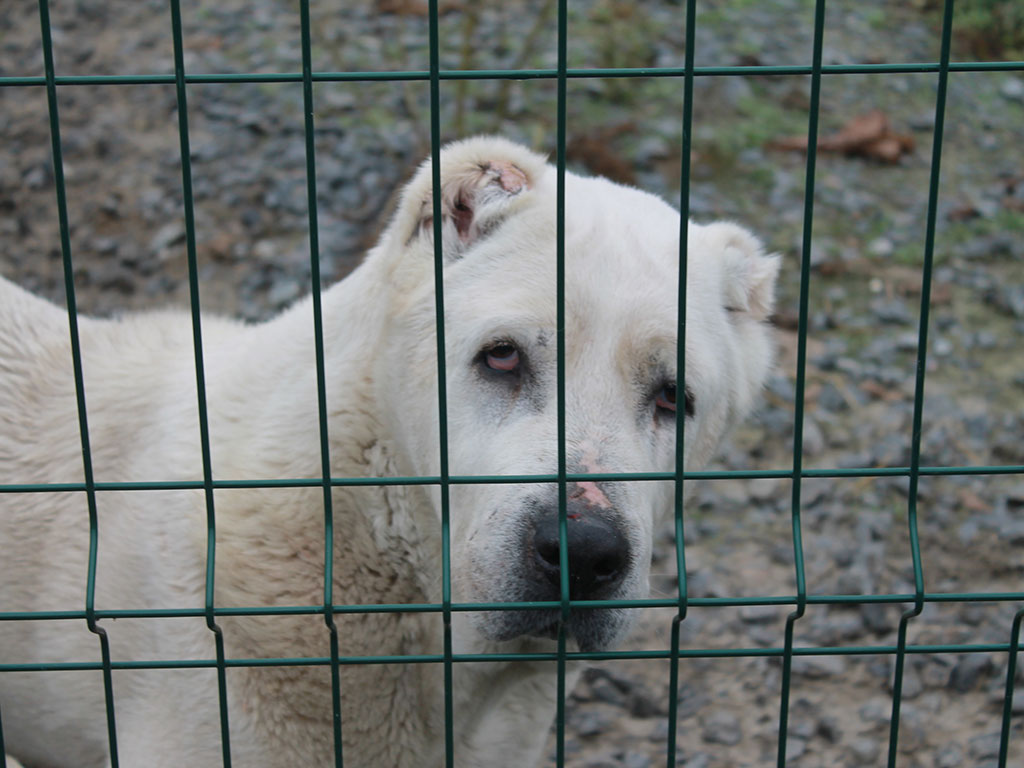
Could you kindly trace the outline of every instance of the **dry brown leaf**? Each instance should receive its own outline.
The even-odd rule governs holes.
[[[979,513],[987,513],[991,511],[992,506],[978,495],[969,489],[962,489],[958,494],[959,500],[965,509],[972,512]]]
[[[865,157],[888,163],[897,163],[903,154],[913,150],[915,144],[912,136],[893,132],[888,119],[884,113],[879,110],[872,111],[852,118],[838,132],[818,138],[817,148],[821,151],[834,152]],[[782,138],[769,143],[770,148],[783,150],[806,151],[808,143],[807,135]]]
[[[897,389],[885,385],[872,379],[868,379],[859,384],[861,390],[875,398],[890,402],[898,401],[904,399],[902,393]]]
[[[889,122],[885,115],[879,110],[874,110],[868,113],[853,118],[837,133],[820,138],[818,142],[819,149],[827,151],[850,152],[881,139],[889,133]]]

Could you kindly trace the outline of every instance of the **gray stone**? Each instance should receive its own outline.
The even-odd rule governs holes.
[[[1000,736],[1000,732],[992,732],[990,733],[977,735],[971,738],[968,743],[968,752],[971,757],[978,760],[997,757],[999,752]]]
[[[857,612],[832,613],[824,620],[815,622],[810,625],[809,636],[817,643],[828,646],[837,645],[849,640],[853,640],[862,637],[867,631],[862,617]]]
[[[742,734],[740,720],[732,713],[726,710],[715,710],[708,713],[702,720],[702,738],[706,743],[721,744],[727,746],[734,746],[742,740]]]
[[[666,743],[669,729],[667,720],[662,718],[657,720],[652,724],[650,732],[647,737],[648,741],[657,744],[662,744]]]
[[[958,744],[949,744],[937,751],[935,761],[935,768],[960,768],[964,763],[964,753]]]
[[[985,298],[995,307],[1006,314],[1019,319],[1024,317],[1024,284],[1010,284],[1000,286]]]
[[[1005,522],[1000,529],[1002,539],[1012,545],[1017,546],[1024,544],[1024,519],[1019,519]]]
[[[749,498],[753,501],[762,503],[775,500],[781,494],[788,489],[788,484],[777,478],[760,478],[748,481],[747,486]]]
[[[645,754],[634,751],[628,751],[622,758],[621,764],[623,768],[650,768],[653,764],[651,758]]]
[[[184,242],[186,235],[185,226],[179,222],[171,222],[161,227],[150,240],[149,245],[149,251],[154,254],[158,254],[170,247]]]
[[[870,255],[880,258],[886,258],[892,255],[894,248],[894,243],[888,238],[882,236],[871,241],[867,246],[867,250]]]
[[[641,684],[636,684],[629,692],[627,698],[627,709],[632,717],[644,719],[653,717],[662,718],[667,712],[666,703],[654,695],[653,691],[648,690]]]
[[[863,766],[874,763],[881,751],[881,746],[877,740],[865,736],[854,739],[849,744],[849,751],[851,756],[854,760],[851,765]]]
[[[979,533],[980,527],[976,520],[969,520],[957,527],[957,537],[962,544],[971,544],[975,539]]]
[[[802,443],[805,456],[809,455],[814,456],[819,455],[824,452],[826,445],[824,435],[820,427],[814,419],[805,415],[803,427],[803,438]]]
[[[871,309],[874,316],[881,322],[885,324],[900,325],[911,325],[914,320],[914,316],[907,307],[905,302],[899,299],[877,299],[871,303]]]
[[[954,349],[952,342],[945,338],[936,336],[932,341],[932,353],[939,357],[947,357],[953,353]]]
[[[301,295],[304,290],[304,285],[298,280],[291,278],[276,280],[268,293],[267,300],[272,306],[277,307],[285,305],[290,303]]]
[[[890,719],[892,710],[892,702],[887,698],[873,698],[860,707],[859,714],[861,719],[870,724],[888,723]]]
[[[1016,77],[1007,77],[1000,87],[1000,94],[1006,99],[1019,102],[1024,100],[1024,79]]]
[[[953,668],[950,674],[948,686],[959,693],[965,693],[971,690],[977,685],[980,678],[990,672],[992,668],[991,660],[987,654],[981,653],[963,654]]]
[[[591,681],[589,686],[592,700],[600,701],[618,706],[625,705],[625,697],[621,689],[605,677],[600,677]]]
[[[960,620],[969,626],[976,627],[980,625],[986,616],[986,611],[984,607],[976,603],[967,603],[960,609]]]
[[[869,568],[861,563],[850,564],[838,577],[836,584],[837,592],[841,594],[866,595],[874,592],[874,579]]]
[[[1000,710],[1005,704],[1005,688],[1001,687],[990,692],[989,697],[989,703]],[[1015,692],[1011,706],[1011,713],[1016,716],[1024,715],[1024,694]]]
[[[907,657],[904,662],[901,686],[901,700],[911,700],[916,698],[924,691],[924,686],[918,673],[911,659]],[[895,668],[896,660],[893,656],[890,666],[892,671],[889,676],[888,687],[890,691],[895,691]]]
[[[713,572],[707,569],[703,569],[687,575],[687,585],[690,596],[703,598],[712,597],[723,597],[729,594],[729,588]]]
[[[682,755],[677,760],[677,764],[686,768],[709,768],[712,764],[711,756],[707,753],[703,752],[698,752],[687,757]]]
[[[680,687],[679,697],[677,703],[677,716],[681,719],[687,719],[693,717],[703,710],[711,700],[708,692],[702,688],[690,683],[683,683]]]
[[[807,751],[807,741],[801,738],[789,736],[786,742],[786,762],[795,760],[802,756]]]
[[[33,167],[23,175],[23,179],[24,183],[29,189],[36,190],[42,189],[51,183],[52,177],[52,173],[48,164],[40,164]]]
[[[948,658],[942,655],[934,655],[936,656],[918,657],[920,665],[919,674],[921,681],[927,689],[940,689],[946,687],[949,677],[949,671],[951,664]]]
[[[860,612],[866,626],[872,631],[876,633],[881,634],[894,630],[896,625],[893,614],[894,612],[892,607],[883,603],[868,603],[860,605]]]
[[[752,624],[757,624],[774,623],[783,615],[781,607],[770,605],[747,605],[740,608],[739,613],[740,617],[745,623]]]
[[[846,396],[831,382],[826,382],[822,387],[818,397],[818,406],[832,412],[846,411],[850,407]]]
[[[596,709],[576,710],[569,724],[577,735],[581,737],[592,737],[604,733],[613,723],[613,718],[604,712]]]
[[[93,241],[92,248],[99,254],[105,256],[115,255],[120,245],[116,239],[108,237],[102,237]]]
[[[842,730],[838,719],[834,717],[823,717],[817,722],[816,733],[830,743],[834,744],[839,743],[842,737]]]
[[[812,679],[823,679],[842,675],[846,670],[846,660],[841,656],[833,655],[825,656],[795,656],[792,663],[792,674]]]
[[[986,330],[982,330],[970,335],[971,345],[979,349],[988,350],[997,348],[999,345],[999,338],[993,333]]]

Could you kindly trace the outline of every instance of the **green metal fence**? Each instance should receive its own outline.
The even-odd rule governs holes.
[[[65,283],[85,477],[81,483],[1,485],[0,493],[84,492],[89,514],[90,543],[84,611],[0,612],[0,621],[84,620],[101,647],[101,662],[0,663],[0,671],[102,670],[111,764],[118,767],[114,669],[216,668],[224,766],[232,764],[225,670],[236,667],[323,665],[331,669],[335,766],[343,766],[340,665],[398,663],[442,664],[444,668],[446,766],[455,765],[452,665],[483,661],[547,660],[557,662],[556,764],[565,765],[566,662],[570,660],[665,659],[670,663],[670,692],[678,691],[681,659],[725,657],[780,657],[783,663],[776,764],[785,766],[793,657],[811,655],[886,655],[896,657],[887,764],[896,766],[904,665],[908,654],[994,652],[1008,655],[998,766],[1007,766],[1014,685],[1024,608],[1017,611],[1005,643],[928,645],[907,644],[907,628],[929,602],[1024,602],[1024,592],[947,593],[926,591],[918,534],[917,487],[921,476],[1024,474],[1024,466],[921,466],[920,451],[931,282],[947,85],[952,72],[1024,71],[1024,62],[950,62],[954,0],[944,0],[939,61],[921,63],[826,65],[821,62],[826,0],[815,1],[813,49],[811,64],[790,66],[694,66],[695,0],[687,0],[685,65],[681,68],[573,69],[567,67],[568,1],[558,0],[558,64],[555,70],[440,70],[437,0],[429,0],[429,71],[316,72],[312,69],[309,1],[299,0],[303,71],[265,74],[198,74],[185,72],[180,0],[170,0],[175,74],[92,76],[58,76],[55,70],[48,0],[39,0],[44,77],[0,77],[0,87],[46,88]],[[665,473],[574,475],[566,469],[564,363],[564,177],[566,161],[566,87],[568,79],[654,77],[679,78],[683,90],[679,308],[679,335],[686,333],[685,294],[693,86],[695,77],[808,74],[811,83],[800,281],[795,423],[792,470],[684,472],[682,464],[683,411],[678,411],[676,470]],[[331,477],[330,470],[319,270],[313,82],[429,81],[434,190],[439,188],[441,81],[472,79],[554,79],[557,85],[557,214],[558,462],[557,475],[454,477],[448,469],[440,196],[434,194],[436,317],[441,464],[438,476],[382,478]],[[93,476],[77,318],[57,94],[59,86],[173,83],[176,87],[189,281],[203,468],[203,479],[180,482],[97,482]],[[321,479],[213,480],[207,414],[187,106],[189,83],[289,82],[302,83],[322,473]],[[930,72],[938,80],[923,268],[910,462],[908,466],[846,469],[804,469],[802,445],[811,243],[820,88],[823,75]],[[455,483],[558,483],[561,545],[561,600],[542,603],[452,603],[449,548],[449,489]],[[570,601],[566,544],[566,484],[580,479],[675,482],[675,556],[679,587],[676,598],[621,601]],[[433,485],[441,489],[443,598],[436,604],[335,605],[332,598],[333,524],[331,492],[336,486]],[[96,610],[94,602],[99,534],[96,499],[103,492],[202,489],[207,503],[206,605],[193,609]],[[218,608],[214,602],[215,524],[214,491],[218,489],[322,487],[324,508],[324,591],[322,604],[280,607]],[[792,481],[791,515],[796,594],[737,598],[689,598],[685,564],[683,484],[687,479],[778,478]],[[910,486],[907,514],[913,570],[913,594],[814,595],[807,592],[801,533],[801,483],[804,478],[879,477],[908,477]],[[575,607],[675,608],[670,648],[652,651],[568,652],[563,625],[553,653],[509,654],[454,654],[450,618],[455,611],[560,609],[564,618]],[[444,647],[441,655],[340,657],[335,615],[376,612],[434,612],[443,616]],[[218,617],[244,615],[322,615],[330,636],[330,656],[320,658],[226,658]],[[204,616],[215,642],[215,659],[124,661],[112,659],[102,620]],[[909,604],[899,620],[897,644],[848,647],[794,647],[794,628],[809,605],[843,605],[872,603]],[[782,647],[717,649],[680,647],[680,626],[691,608],[751,606],[791,606]],[[677,765],[677,695],[668,701],[667,766]],[[685,344],[678,344],[678,370],[684,370]],[[0,712],[0,755],[4,744]]]

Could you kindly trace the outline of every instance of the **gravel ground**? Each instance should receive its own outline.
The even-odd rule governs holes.
[[[935,75],[826,76],[822,92],[822,131],[834,131],[859,114],[879,108],[916,146],[895,165],[824,153],[818,159],[803,446],[805,467],[906,466],[909,462],[917,333],[935,94]],[[950,82],[938,215],[921,460],[923,465],[1024,465],[1024,365],[1024,73],[955,73]],[[77,291],[82,311],[102,315],[187,301],[180,162],[173,86],[64,86],[59,93]],[[188,89],[203,309],[265,319],[309,289],[301,88],[294,84],[203,84]],[[770,141],[806,130],[809,80],[802,76],[698,78],[696,88],[691,208],[696,219],[731,217],[752,227],[787,260],[776,321],[783,356],[756,418],[725,445],[718,469],[791,469],[800,241],[803,211],[804,155],[768,149]],[[427,84],[365,83],[316,85],[317,165],[322,274],[330,282],[346,274],[373,240],[395,190],[428,148]],[[800,497],[807,588],[810,594],[912,593],[906,478],[806,479]],[[700,482],[685,513],[688,589],[692,597],[791,595],[795,592],[790,482],[763,479]],[[928,592],[1021,591],[1024,586],[1024,476],[923,477],[918,502],[925,587]],[[614,175],[678,201],[681,83],[653,79],[571,81],[569,91],[570,152],[574,167]],[[995,766],[1006,654],[913,654],[905,671],[898,765],[920,767]],[[802,656],[793,662],[788,766],[877,766],[886,760],[893,668],[891,656]],[[680,665],[678,765],[706,768],[775,764],[782,666],[777,658],[686,658]],[[60,302],[63,290],[44,88],[0,88],[0,272]],[[663,766],[669,696],[667,661],[633,661],[595,664],[571,698],[567,726],[568,764],[580,768]],[[167,4],[153,0],[54,2],[54,36],[59,74],[169,73],[173,69]],[[293,72],[299,70],[298,16],[293,4],[270,0],[194,0],[183,5],[188,72]],[[314,8],[314,68],[325,71],[426,69],[425,20],[416,1]],[[703,3],[697,17],[697,65],[805,64],[810,60],[812,4],[796,0]],[[444,5],[442,67],[552,67],[555,48],[549,1]],[[572,16],[570,66],[673,66],[683,62],[683,11],[676,3],[640,4],[600,0]],[[826,20],[825,63],[923,61],[938,57],[937,18],[912,2],[897,9],[879,3],[833,3]],[[553,148],[554,85],[546,81],[444,83],[442,126],[447,138],[482,131],[500,132],[548,151]],[[681,626],[683,648],[772,648],[781,646],[788,607],[693,608]],[[902,605],[813,606],[794,625],[797,646],[893,645]],[[1016,603],[930,604],[909,626],[910,643],[1007,643]],[[0,75],[40,75],[42,69],[35,2],[8,0],[0,11]],[[673,611],[647,611],[628,648],[666,649]],[[656,596],[677,592],[672,529],[660,532],[653,570]],[[1024,691],[1018,690],[1009,765],[1024,764]]]

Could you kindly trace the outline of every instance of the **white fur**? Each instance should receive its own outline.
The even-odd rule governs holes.
[[[555,171],[529,151],[500,139],[476,139],[448,146],[441,157],[449,461],[451,474],[553,474],[557,468],[555,376]],[[674,424],[655,415],[656,367],[674,376],[679,213],[655,197],[608,181],[566,174],[566,429],[569,472],[664,471],[673,468]],[[404,192],[399,212],[363,265],[322,296],[331,474],[337,478],[440,473],[430,168],[426,163]],[[93,468],[97,481],[197,480],[202,474],[191,322],[185,311],[133,315],[118,320],[79,319]],[[269,323],[250,326],[204,315],[202,326],[213,475],[222,480],[320,477],[321,461],[311,301],[308,297]],[[686,425],[685,460],[691,470],[706,462],[725,429],[748,410],[771,364],[772,346],[767,328],[778,261],[732,224],[689,225],[686,382],[695,397],[695,416]],[[82,482],[83,467],[66,312],[0,280],[0,483]],[[216,490],[216,606],[319,605],[323,599],[324,518],[322,490],[316,487]],[[207,511],[203,491],[99,491],[98,609],[203,607]],[[435,486],[334,488],[334,603],[439,603],[441,594],[440,492]],[[346,765],[395,768],[440,765],[444,741],[442,668],[437,664],[341,666],[342,728]],[[50,492],[0,495],[0,611],[81,610],[84,605],[89,537],[85,494]],[[311,667],[229,668],[227,675],[232,754],[239,765],[270,768],[333,764],[330,669]],[[454,664],[455,761],[457,766],[532,766],[539,757],[555,710],[556,680],[553,663]],[[221,751],[215,670],[116,670],[113,679],[122,766],[220,766]],[[0,708],[8,751],[29,767],[100,768],[109,764],[102,679],[99,672],[0,672]],[[551,499],[552,486],[479,484],[451,487],[452,596],[456,601],[515,600],[525,577],[522,531],[538,498]],[[585,483],[587,496],[612,505],[634,555],[618,596],[644,597],[654,521],[670,509],[670,483]],[[219,617],[229,658],[327,656],[329,635],[322,616]],[[214,639],[202,618],[102,620],[115,660],[213,659]],[[341,655],[442,653],[442,624],[435,613],[338,615]],[[6,663],[99,660],[99,640],[78,621],[0,621],[0,659]],[[554,641],[540,637],[508,637],[508,611],[453,614],[454,652],[551,651]],[[481,350],[499,340],[514,340],[530,362],[532,377],[517,394],[481,377]],[[602,645],[614,645],[630,625],[630,611],[610,612]]]

